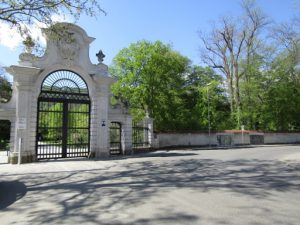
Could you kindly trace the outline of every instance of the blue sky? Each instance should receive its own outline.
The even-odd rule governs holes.
[[[141,0],[101,0],[100,3],[103,9],[107,12],[107,16],[101,15],[96,19],[84,16],[78,21],[78,25],[87,31],[88,35],[97,38],[91,45],[90,56],[93,63],[97,62],[95,55],[101,48],[106,55],[104,63],[110,65],[113,58],[122,48],[127,47],[132,43],[142,39],[151,41],[160,40],[165,43],[171,44],[175,50],[188,57],[192,60],[194,64],[200,64],[201,61],[199,55],[200,42],[198,35],[198,30],[209,30],[211,22],[217,20],[220,16],[227,15],[235,16],[241,14],[240,0]],[[282,22],[287,21],[300,12],[300,0],[257,0],[258,6],[275,22]],[[0,64],[6,66],[18,63],[18,56],[22,50],[22,46],[14,49],[6,47],[2,44],[0,47]],[[5,32],[0,35],[5,35]]]

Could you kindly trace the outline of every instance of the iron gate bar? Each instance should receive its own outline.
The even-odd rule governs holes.
[[[68,134],[68,130],[66,128],[68,125],[68,106],[67,104],[69,103],[64,102],[63,105],[63,126],[62,147],[62,157],[65,158],[66,158],[67,154],[67,138],[66,138]]]

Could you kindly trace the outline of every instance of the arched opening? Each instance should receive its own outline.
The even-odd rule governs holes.
[[[38,100],[37,129],[36,142],[36,153],[37,159],[50,159],[61,158],[84,157],[88,157],[90,150],[90,99],[87,85],[83,79],[77,74],[71,71],[65,70],[60,70],[52,73],[47,76],[42,83],[41,90]]]

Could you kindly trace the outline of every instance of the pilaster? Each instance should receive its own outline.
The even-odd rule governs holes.
[[[122,122],[122,130],[121,135],[122,133],[121,140],[122,151],[124,155],[129,155],[133,153],[132,148],[132,117],[129,115],[127,115]]]
[[[148,132],[144,132],[144,140],[148,140],[149,146],[151,149],[153,146],[154,136],[153,119],[149,117],[145,117],[143,123],[144,123],[143,126],[148,129]]]
[[[13,163],[17,163],[18,153],[21,148],[21,163],[31,162],[36,160],[35,149],[36,113],[36,105],[33,105],[36,101],[34,93],[34,84],[38,74],[39,74],[40,70],[41,69],[33,67],[17,66],[10,66],[12,67],[6,68],[8,72],[14,76],[14,80],[16,100],[16,118],[12,128],[13,145],[11,147],[9,162]]]
[[[93,100],[92,104],[95,104],[93,108],[92,114],[92,120],[91,127],[92,131],[91,134],[91,138],[93,141],[93,147],[91,150],[93,151],[96,158],[105,158],[109,156],[109,126],[108,111],[110,91],[110,85],[114,82],[112,78],[95,75],[93,79],[95,83],[95,90],[93,96]]]

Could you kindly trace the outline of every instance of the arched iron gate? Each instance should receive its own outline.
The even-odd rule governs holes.
[[[73,72],[65,70],[61,70],[52,73],[45,78],[42,84],[41,91],[38,100],[37,127],[36,142],[36,154],[38,159],[51,159],[60,158],[83,157],[87,157],[90,151],[90,100],[86,83],[79,75]]]

